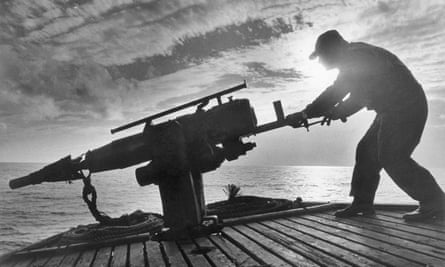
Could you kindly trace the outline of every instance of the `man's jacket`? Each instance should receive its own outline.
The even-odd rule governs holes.
[[[328,88],[305,109],[309,117],[317,117],[326,115],[334,109],[345,117],[350,115],[365,107],[378,113],[394,112],[401,111],[408,109],[414,105],[426,105],[425,96],[422,88],[407,67],[393,54],[382,48],[359,42],[360,43],[349,43],[347,49],[343,55],[339,69],[339,74],[335,82]]]

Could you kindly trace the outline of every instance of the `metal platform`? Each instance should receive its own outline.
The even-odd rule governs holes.
[[[426,223],[407,223],[402,220],[402,213],[413,208],[412,206],[378,205],[376,217],[356,217],[349,219],[338,219],[333,216],[333,211],[344,204],[326,204],[310,208],[231,219],[226,221],[226,225],[220,234],[183,241],[150,241],[143,235],[93,244],[82,244],[74,246],[19,251],[0,264],[5,267],[48,266],[199,266],[445,266],[445,222],[437,221]]]

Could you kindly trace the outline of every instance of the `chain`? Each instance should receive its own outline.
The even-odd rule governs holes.
[[[95,188],[91,182],[91,172],[87,176],[81,171],[79,171],[79,175],[82,177],[84,185],[82,192],[82,197],[84,201],[87,205],[90,211],[93,216],[101,225],[110,226],[124,226],[129,224],[129,220],[128,215],[124,215],[118,218],[112,218],[105,213],[98,210],[97,205],[97,193]]]

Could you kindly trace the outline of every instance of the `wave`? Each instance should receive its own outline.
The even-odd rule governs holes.
[[[50,214],[55,215],[71,215],[71,212],[61,211],[51,211]]]
[[[16,231],[16,229],[14,227],[10,226],[0,226],[0,232],[7,231]]]

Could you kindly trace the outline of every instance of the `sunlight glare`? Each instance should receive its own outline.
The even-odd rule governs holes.
[[[304,75],[308,76],[308,83],[315,88],[318,88],[323,87],[323,88],[327,87],[332,84],[335,80],[338,74],[338,69],[328,70],[327,70],[316,60],[308,60],[305,65],[301,66]]]
[[[316,40],[320,32],[311,29],[307,29],[293,35],[288,41],[290,44],[286,47],[290,47],[292,52],[292,56],[296,59],[296,63],[299,69],[305,77],[305,88],[313,90],[320,91],[332,84],[338,75],[338,69],[326,70],[322,64],[317,60],[310,60],[309,55],[313,52]]]

